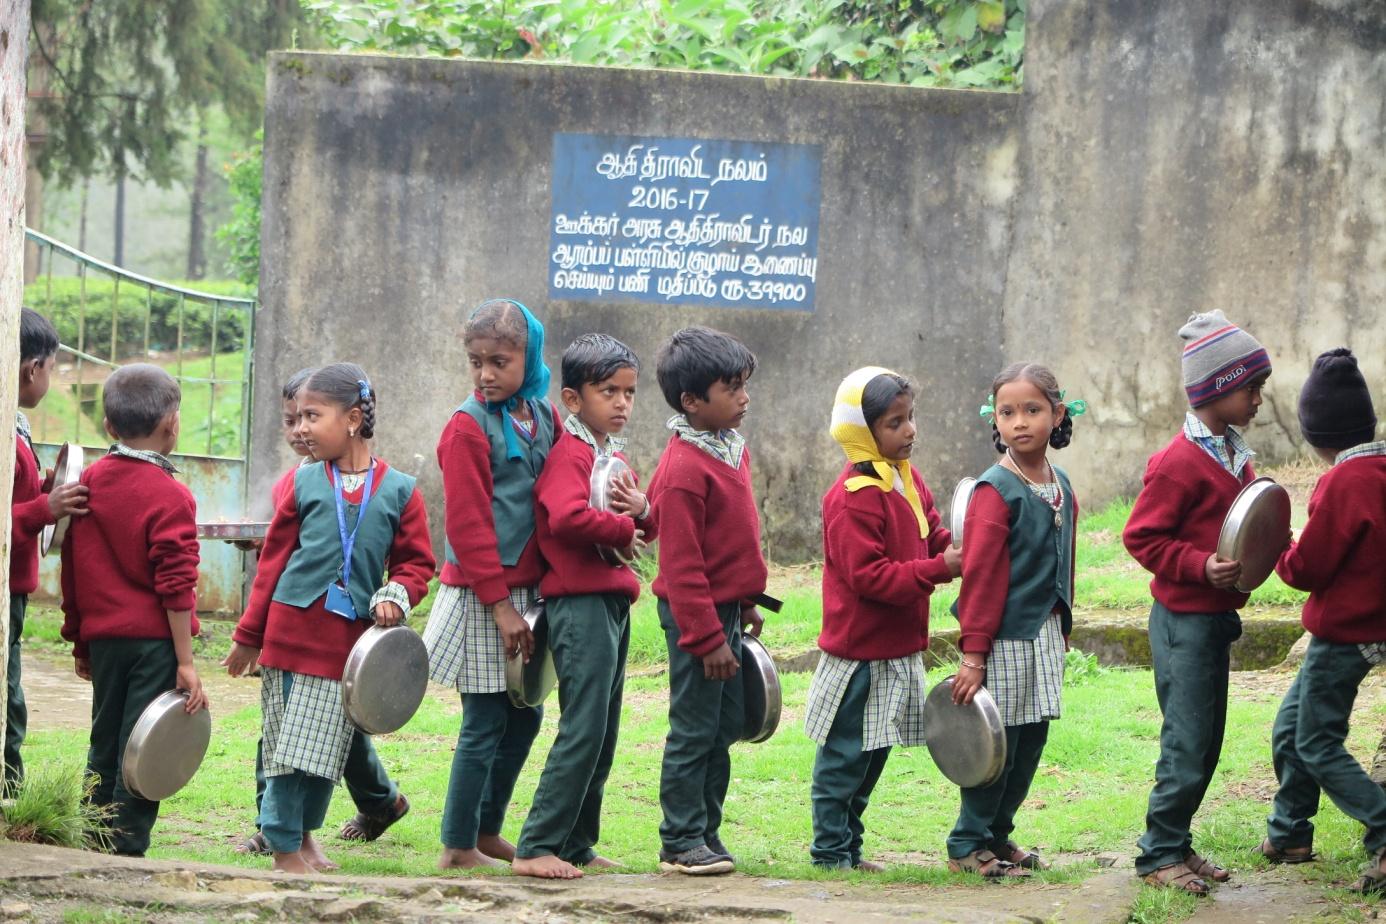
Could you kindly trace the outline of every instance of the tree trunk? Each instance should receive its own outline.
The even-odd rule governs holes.
[[[77,250],[87,253],[87,239],[88,211],[90,184],[90,177],[83,178],[80,200],[78,240]]]
[[[206,269],[204,214],[207,185],[207,164],[208,154],[206,121],[205,114],[199,114],[198,144],[196,150],[195,167],[191,195],[189,238],[186,279],[197,280],[204,278]]]
[[[116,167],[115,186],[114,247],[113,264],[124,269],[124,233],[126,176],[123,163],[118,163]]]

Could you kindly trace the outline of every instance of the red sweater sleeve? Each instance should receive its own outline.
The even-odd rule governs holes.
[[[407,503],[389,553],[387,569],[389,581],[401,584],[408,593],[411,606],[417,605],[427,593],[429,581],[435,573],[436,563],[433,555],[425,502],[417,487]]]
[[[951,582],[952,576],[943,558],[943,554],[952,542],[951,532],[942,525],[941,516],[936,507],[934,497],[917,472],[912,472],[929,527],[929,534],[926,542],[930,556],[926,561],[924,576],[935,586]]]
[[[508,597],[509,593],[500,558],[491,504],[493,485],[490,463],[490,443],[469,414],[457,412],[452,417],[440,440],[437,451],[444,489],[444,532],[468,585],[483,604],[490,605]]]
[[[1342,550],[1356,547],[1360,543],[1359,534],[1366,524],[1360,515],[1352,515],[1357,506],[1349,499],[1339,499],[1338,503],[1322,503],[1332,487],[1325,490],[1322,480],[1308,503],[1308,519],[1297,543],[1292,543],[1282,554],[1276,565],[1276,572],[1286,584],[1297,589],[1311,592],[1321,592],[1331,586],[1344,560]]]
[[[676,623],[680,629],[679,648],[699,658],[715,650],[726,640],[707,576],[702,548],[694,538],[703,536],[705,524],[705,499],[694,491],[670,486],[660,493],[660,523],[663,533],[659,559],[661,576]]]
[[[1152,465],[1147,471],[1141,492],[1136,500],[1122,536],[1124,545],[1135,560],[1150,572],[1179,583],[1190,584],[1207,584],[1205,565],[1213,550],[1196,548],[1192,543],[1174,538],[1191,505],[1184,486]]]
[[[52,516],[48,501],[48,494],[41,493],[32,499],[12,505],[12,529],[13,543],[36,536],[46,526],[57,521]]]
[[[561,542],[572,544],[584,543],[623,548],[631,544],[637,527],[635,521],[629,517],[595,509],[589,505],[590,487],[590,468],[578,453],[590,451],[585,443],[578,448],[569,447],[556,460],[552,456],[546,465],[557,463],[561,468],[538,483],[535,500],[547,511],[549,528],[555,538]]]
[[[869,487],[848,493],[842,515],[825,524],[825,544],[832,559],[839,563],[838,570],[847,586],[859,596],[887,603],[903,605],[919,602],[920,597],[933,592],[941,559],[894,560],[888,556],[885,542],[886,528],[885,494],[875,487]],[[942,572],[943,582],[950,578],[945,565]]]
[[[979,484],[972,497],[965,518],[962,573],[963,577],[958,604],[961,649],[965,653],[988,654],[1002,621],[1009,588],[1010,561],[1009,552],[1010,514],[1008,506],[997,490],[988,484]]]
[[[153,571],[153,590],[158,594],[165,609],[172,611],[191,610],[195,608],[195,597],[198,578],[199,552],[196,523],[196,503],[189,492],[183,498],[183,503],[162,505],[157,514],[149,523],[148,547]]]
[[[64,614],[61,637],[74,645],[73,654],[75,658],[89,658],[89,647],[80,640],[80,629],[81,615],[77,603],[75,572],[72,562],[71,545],[71,532],[65,538],[60,551],[61,557],[61,571],[60,575],[61,593],[61,607]]]
[[[234,642],[258,649],[263,647],[265,629],[273,594],[280,578],[299,542],[299,524],[295,494],[291,489],[283,495],[277,505],[260,553],[256,571],[246,608],[238,622],[232,637]]]

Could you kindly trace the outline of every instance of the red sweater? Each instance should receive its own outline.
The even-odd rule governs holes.
[[[442,474],[445,504],[445,535],[459,563],[445,562],[440,577],[441,583],[471,588],[482,604],[490,605],[506,598],[510,588],[532,587],[540,583],[544,568],[537,542],[533,536],[514,566],[506,567],[501,564],[492,511],[491,447],[487,436],[467,412],[453,413],[440,438],[437,455]],[[557,408],[550,403],[557,433],[562,431]]]
[[[12,499],[12,517],[10,575],[10,593],[15,594],[30,594],[37,590],[39,581],[39,550],[38,539],[44,527],[54,522],[48,503],[48,495],[42,492],[42,478],[36,458],[25,439],[16,432],[16,455]]]
[[[589,505],[591,473],[595,463],[595,452],[586,442],[562,430],[548,457],[535,487],[536,537],[547,568],[539,588],[544,598],[585,594],[624,594],[634,603],[641,588],[637,577],[628,565],[613,566],[602,559],[596,545],[624,548],[631,544],[636,528],[643,530],[645,542],[657,538],[657,525],[652,506],[649,517],[637,523],[632,517],[596,510]]]
[[[297,471],[300,466],[296,465],[285,472],[283,476],[273,485],[271,494],[273,506],[277,509],[286,495],[292,495]]]
[[[935,586],[952,580],[942,555],[951,542],[950,530],[942,527],[933,497],[916,470],[911,472],[931,529],[927,538],[920,538],[918,521],[906,498],[897,491],[884,492],[872,486],[848,493],[844,482],[858,473],[850,462],[823,499],[824,565],[822,578],[823,624],[817,645],[828,654],[856,660],[887,660],[914,654],[928,647],[929,598]]]
[[[288,671],[339,680],[353,645],[374,624],[366,616],[351,621],[324,609],[325,588],[334,575],[323,575],[324,594],[305,609],[272,600],[279,578],[299,544],[299,517],[293,487],[279,501],[262,549],[249,600],[232,636],[235,642],[261,650],[259,664]],[[405,587],[412,607],[424,597],[435,568],[424,500],[416,488],[406,505],[387,559],[388,580]],[[364,489],[364,484],[342,495],[347,502],[359,505]],[[388,464],[376,459],[376,484],[383,479]]]
[[[659,573],[652,586],[655,595],[669,603],[680,631],[679,648],[700,658],[714,650],[725,641],[717,604],[743,601],[765,590],[768,570],[761,551],[758,513],[752,492],[749,449],[745,450],[738,470],[674,434],[669,441],[650,483],[648,495],[658,512],[661,534],[658,553]]]
[[[1154,575],[1150,586],[1153,598],[1175,613],[1213,613],[1241,609],[1250,595],[1212,587],[1207,581],[1204,563],[1216,550],[1222,522],[1241,488],[1255,478],[1252,464],[1247,462],[1240,481],[1180,432],[1167,446],[1150,457],[1141,490],[1123,533],[1123,542],[1134,559]]]
[[[1288,585],[1311,592],[1301,614],[1304,627],[1315,636],[1331,643],[1354,644],[1386,641],[1386,493],[1386,456],[1352,458],[1336,465],[1318,481],[1308,506],[1309,518],[1298,541],[1283,553],[1275,570]]]
[[[195,610],[199,555],[196,525],[196,503],[190,491],[155,463],[113,454],[104,456],[84,470],[80,482],[89,487],[88,515],[71,519],[61,552],[62,606],[65,616],[61,637],[74,643],[74,656],[88,658],[90,641],[102,639],[171,639],[167,611]],[[194,614],[191,623],[192,634],[197,636],[200,627]]]

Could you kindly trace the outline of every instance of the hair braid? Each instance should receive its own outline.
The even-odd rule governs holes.
[[[360,434],[365,439],[373,439],[376,422],[376,411],[377,399],[372,385],[367,397],[360,399],[360,407],[362,411],[362,424]]]

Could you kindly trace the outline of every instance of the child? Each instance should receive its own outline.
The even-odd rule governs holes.
[[[206,708],[207,700],[194,665],[191,639],[199,630],[194,608],[199,559],[195,501],[190,491],[171,476],[177,471],[167,457],[177,445],[181,393],[178,383],[161,368],[141,363],[115,369],[103,385],[104,428],[116,442],[108,454],[85,469],[80,480],[90,491],[89,516],[72,520],[61,551],[63,639],[73,642],[77,676],[93,683],[92,722],[87,773],[98,778],[91,802],[113,808],[111,846],[116,854],[144,856],[160,806],[127,791],[120,765],[135,720],[155,698],[175,687],[188,692],[187,712]]]
[[[846,453],[848,464],[823,499],[824,546],[822,655],[809,692],[804,728],[817,744],[812,789],[814,839],[810,852],[815,866],[880,872],[885,867],[862,858],[863,813],[893,745],[923,744],[924,669],[920,652],[928,646],[929,597],[934,587],[960,574],[961,558],[935,509],[932,494],[909,462],[916,436],[913,389],[907,379],[881,368],[867,367],[850,374],[837,389],[830,432]]]
[[[88,489],[83,483],[53,487],[51,478],[43,479],[31,439],[29,424],[22,411],[16,411],[16,456],[12,500],[9,631],[7,657],[7,704],[0,795],[23,780],[23,765],[20,749],[26,734],[27,712],[21,681],[21,642],[28,596],[38,588],[38,538],[44,527],[67,515],[84,516]],[[60,338],[48,319],[25,307],[21,311],[18,407],[34,409],[47,393]]]
[[[500,835],[513,788],[541,724],[541,708],[514,708],[506,693],[505,666],[509,656],[519,651],[528,659],[533,649],[533,636],[521,615],[537,597],[543,566],[535,538],[534,486],[554,442],[559,412],[546,398],[551,375],[543,360],[544,327],[521,303],[507,299],[491,299],[475,309],[462,331],[475,391],[454,412],[437,445],[445,499],[446,563],[440,576],[441,585],[423,636],[429,651],[431,679],[459,690],[464,710],[442,820],[440,868],[468,868],[514,861],[514,846]]]
[[[373,746],[371,737],[355,728],[343,773],[343,781],[358,810],[357,814],[343,825],[340,835],[343,839],[373,841],[409,811],[409,803],[386,773]],[[316,369],[306,368],[295,373],[284,385],[281,396],[283,435],[286,443],[300,458],[299,463],[287,471],[272,488],[272,500],[276,508],[294,489],[294,481],[298,469],[311,464],[313,460],[298,430],[297,393]],[[257,817],[262,804],[266,782],[263,770],[263,740],[257,742],[256,767],[256,797]],[[272,852],[257,824],[257,831],[238,848],[238,852],[266,855]]]
[[[604,334],[579,336],[564,352],[562,360],[562,401],[569,414],[535,487],[536,537],[549,569],[539,585],[546,607],[549,645],[557,673],[561,719],[517,847],[514,872],[547,878],[580,878],[580,867],[609,868],[617,865],[595,853],[604,788],[616,746],[630,628],[630,607],[639,595],[639,580],[628,565],[609,565],[599,554],[598,545],[622,549],[633,557],[640,542],[656,538],[649,500],[628,480],[612,484],[612,513],[589,507],[590,481],[596,458],[613,455],[624,460],[622,432],[633,409],[640,361],[626,345]]]
[[[745,384],[756,368],[756,358],[746,346],[726,333],[693,326],[676,332],[659,351],[656,376],[667,402],[676,413],[666,424],[673,432],[650,483],[649,494],[660,518],[659,573],[652,587],[669,654],[669,722],[660,781],[662,870],[697,875],[733,872],[735,862],[718,837],[730,775],[729,745],[741,736],[744,710],[743,679],[738,675],[742,628],[758,637],[764,621],[749,598],[764,592],[768,570],[761,552],[758,516],[751,485],[750,454],[736,428],[744,419],[750,401]]]
[[[1288,585],[1311,592],[1303,610],[1303,624],[1312,636],[1302,665],[1279,710],[1273,730],[1273,759],[1280,785],[1260,852],[1273,862],[1294,863],[1312,860],[1313,818],[1318,809],[1322,789],[1344,813],[1366,825],[1364,846],[1373,859],[1356,886],[1358,892],[1386,891],[1386,795],[1343,746],[1358,687],[1374,665],[1386,660],[1386,626],[1380,604],[1386,593],[1386,442],[1374,441],[1376,419],[1370,394],[1351,351],[1337,348],[1319,356],[1299,396],[1299,422],[1306,441],[1333,467],[1319,480],[1309,504],[1309,518],[1298,540],[1280,558],[1276,571]]]
[[[1007,738],[1003,773],[989,785],[961,789],[961,812],[946,844],[951,872],[971,871],[987,878],[1023,877],[1048,866],[1035,851],[1022,849],[1011,837],[1015,815],[1027,795],[1046,743],[1050,720],[1059,719],[1066,644],[1072,625],[1073,559],[1078,503],[1066,474],[1047,460],[1047,451],[1070,444],[1073,416],[1087,409],[1081,401],[1066,403],[1051,370],[1037,363],[1016,363],[997,375],[982,416],[992,418],[992,441],[1003,458],[980,476],[965,517],[961,592],[958,602],[962,661],[954,683],[953,702],[967,704],[984,685],[998,705]]]
[[[1238,428],[1248,426],[1261,403],[1261,390],[1270,373],[1270,358],[1259,342],[1216,311],[1193,315],[1178,334],[1185,342],[1181,375],[1190,405],[1181,433],[1149,460],[1140,492],[1122,536],[1128,552],[1153,575],[1149,632],[1157,697],[1163,716],[1161,748],[1135,871],[1149,883],[1204,896],[1209,889],[1206,880],[1227,881],[1231,873],[1193,852],[1190,825],[1210,782],[1221,751],[1228,699],[1229,647],[1242,633],[1238,611],[1249,597],[1235,589],[1241,564],[1220,561],[1215,553],[1222,522],[1240,489],[1255,478],[1250,451]]]
[[[425,594],[434,566],[424,504],[413,479],[372,456],[369,443],[376,425],[376,396],[362,368],[352,363],[336,363],[312,372],[297,395],[298,431],[316,463],[295,469],[293,487],[276,506],[246,609],[234,632],[232,649],[224,662],[232,676],[240,676],[258,661],[262,672],[263,756],[266,784],[260,814],[261,831],[274,856],[275,870],[302,873],[334,868],[312,835],[323,822],[334,784],[341,777],[356,731],[344,716],[340,683],[348,653],[371,624],[396,626]]]

